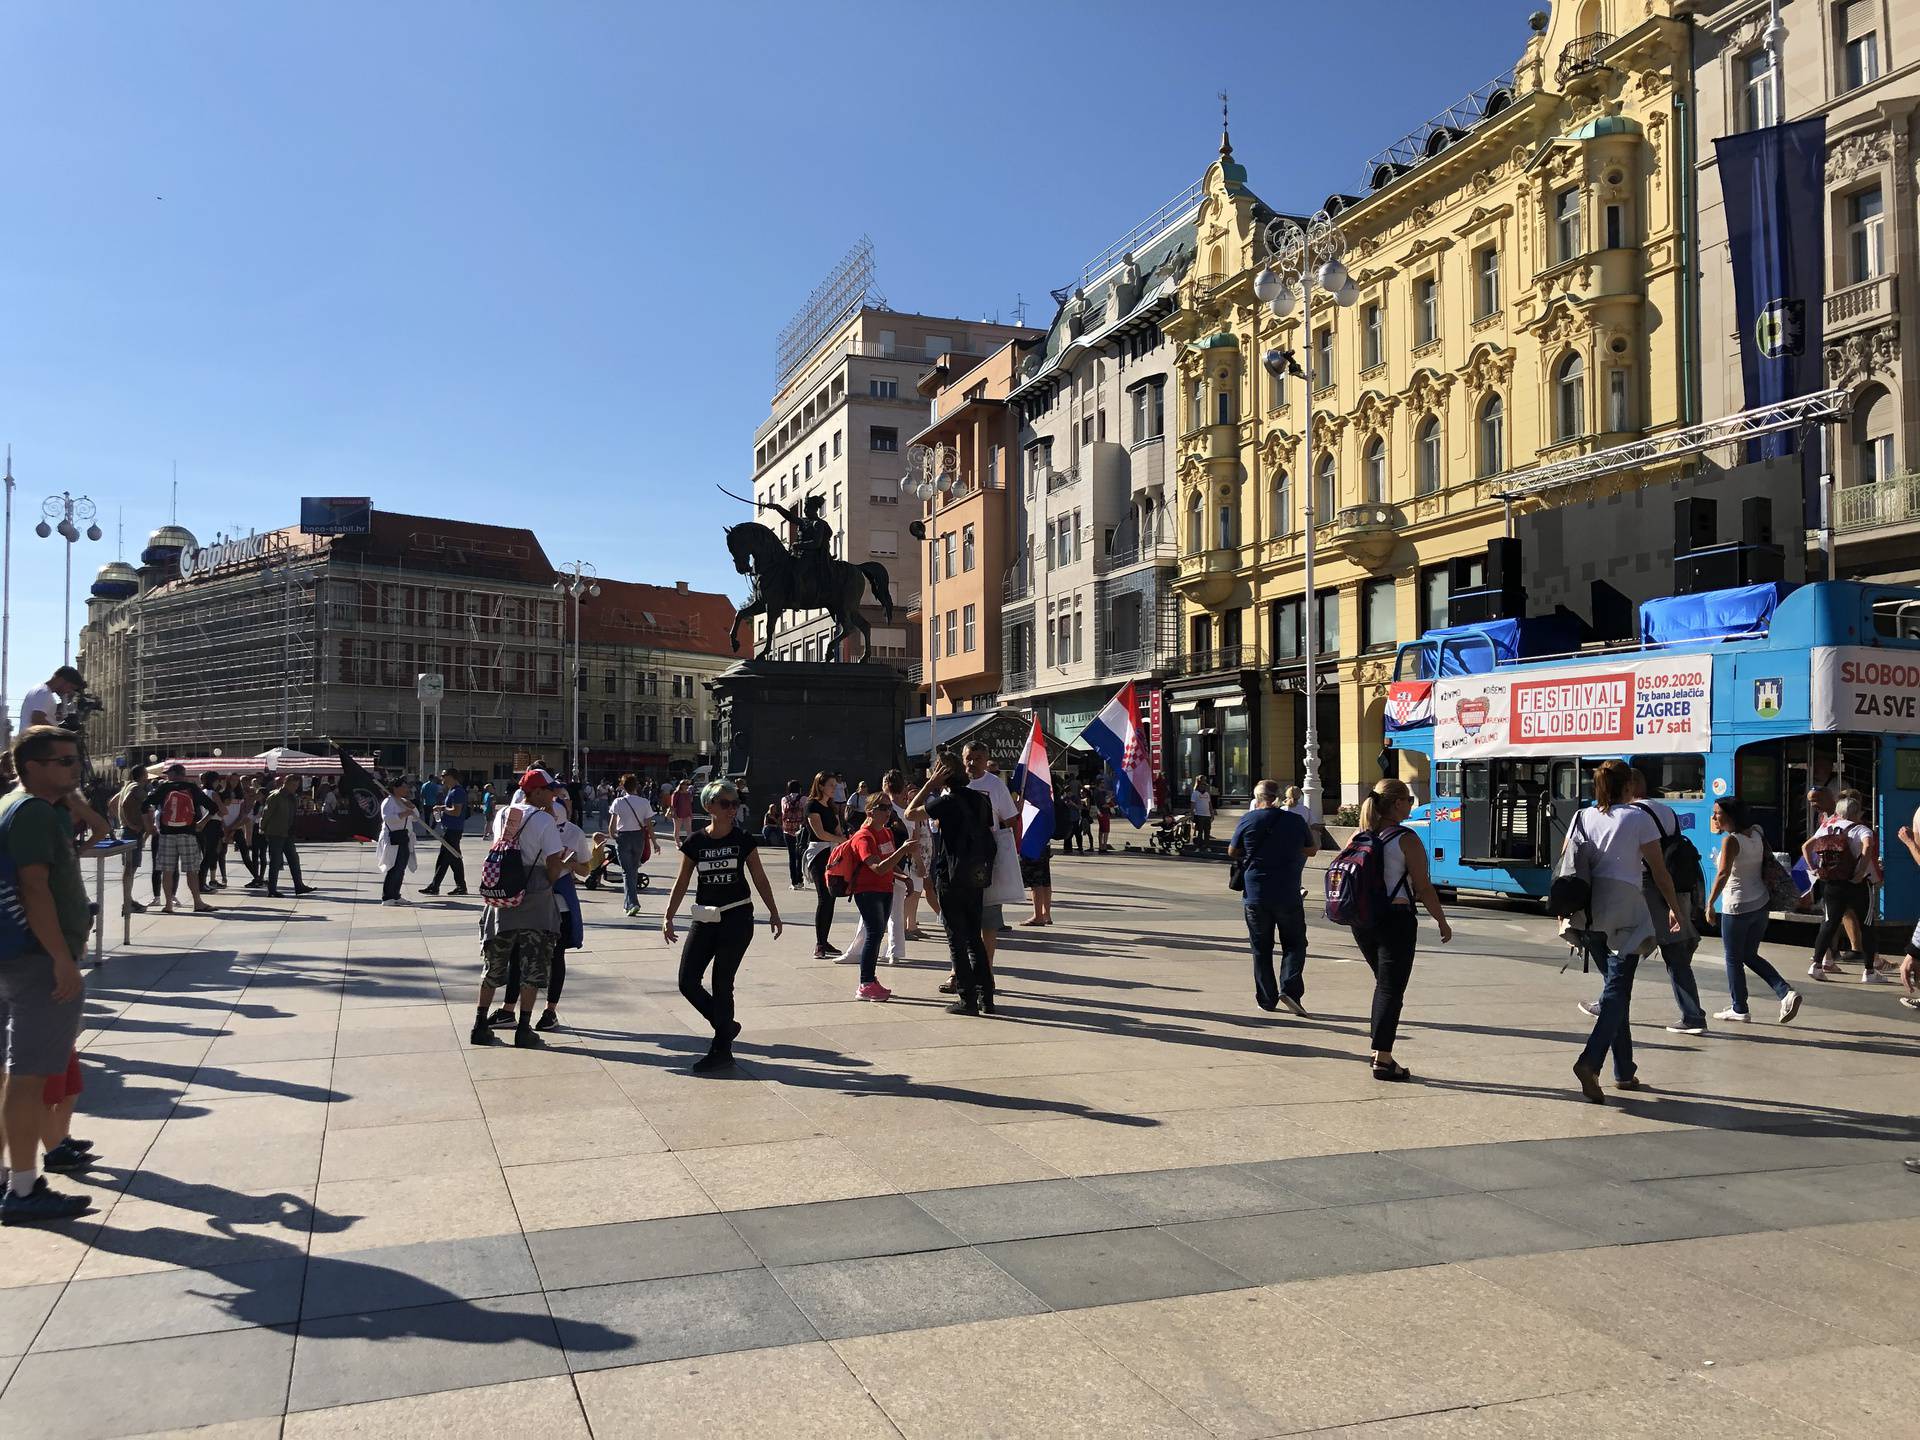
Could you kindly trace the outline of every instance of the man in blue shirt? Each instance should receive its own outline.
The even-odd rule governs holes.
[[[459,772],[451,768],[442,772],[441,783],[434,784],[439,796],[430,813],[435,815],[435,827],[444,843],[439,849],[435,870],[430,882],[421,893],[437,895],[444,876],[450,873],[453,879],[452,896],[467,895],[463,860],[459,851],[470,806],[469,792],[462,782]],[[427,786],[421,788],[421,801],[426,804]]]
[[[443,785],[435,778],[429,775],[420,785],[418,791],[418,800],[421,808],[430,815],[433,807],[440,803],[443,792]]]
[[[1240,862],[1244,879],[1244,909],[1253,958],[1257,1005],[1270,1012],[1282,1006],[1295,1016],[1307,1015],[1302,1004],[1307,936],[1301,880],[1306,860],[1318,852],[1311,830],[1300,816],[1278,806],[1278,783],[1264,780],[1255,786],[1253,806],[1237,825],[1228,847],[1229,860]],[[1277,931],[1282,949],[1282,971],[1277,985],[1273,964],[1274,935]]]

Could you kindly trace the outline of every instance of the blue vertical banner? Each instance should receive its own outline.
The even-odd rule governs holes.
[[[1714,141],[1729,235],[1746,406],[1753,409],[1824,389],[1822,330],[1825,266],[1825,118],[1819,117],[1732,135]],[[1779,432],[1751,442],[1750,459],[1772,459],[1795,452],[1795,433]],[[1817,509],[1818,494],[1808,494],[1809,505]]]

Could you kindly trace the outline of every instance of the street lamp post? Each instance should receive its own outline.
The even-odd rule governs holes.
[[[63,612],[63,664],[71,664],[71,588],[72,548],[82,536],[81,524],[85,524],[85,538],[98,542],[104,533],[94,520],[97,512],[91,498],[63,493],[45,499],[42,509],[42,519],[36,526],[36,534],[43,539],[57,533],[66,541],[65,572],[65,604]]]
[[[580,607],[583,596],[598,597],[600,593],[596,568],[589,562],[576,560],[561,570],[562,577],[554,582],[553,589],[564,596],[571,595],[573,602],[572,712],[570,742],[570,777],[576,781],[582,780],[580,764],[582,708],[581,697],[583,679],[580,667]]]
[[[1351,308],[1359,294],[1344,264],[1346,238],[1324,209],[1303,226],[1286,217],[1275,217],[1263,231],[1267,260],[1253,280],[1253,291],[1277,319],[1285,318],[1299,305],[1302,323],[1302,348],[1308,358],[1304,367],[1282,350],[1269,351],[1262,362],[1271,373],[1296,373],[1302,380],[1303,521],[1303,573],[1305,726],[1302,786],[1305,803],[1316,819],[1322,817],[1317,689],[1318,607],[1314,576],[1317,478],[1311,430],[1315,378],[1329,384],[1332,376],[1318,377],[1312,320],[1314,287],[1318,286],[1338,308]]]
[[[942,442],[931,446],[915,446],[909,453],[909,469],[900,482],[901,491],[929,504],[928,519],[937,518],[937,501],[951,494],[956,486],[956,452]],[[907,528],[916,540],[929,542],[928,601],[925,611],[930,620],[925,648],[928,666],[930,709],[929,769],[936,762],[938,751],[938,671],[940,619],[937,603],[937,585],[939,573],[939,542],[937,522],[932,528],[923,520],[915,519]]]

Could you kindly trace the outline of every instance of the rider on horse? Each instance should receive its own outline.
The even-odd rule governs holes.
[[[828,569],[833,531],[832,524],[818,513],[825,507],[825,496],[816,494],[807,496],[800,513],[770,500],[764,503],[785,518],[793,528],[793,535],[789,548],[801,576],[810,577],[810,581],[803,579],[800,588],[802,594],[825,594],[829,582]]]

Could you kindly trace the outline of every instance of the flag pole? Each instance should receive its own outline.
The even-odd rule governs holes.
[[[461,854],[442,837],[420,820],[416,807],[415,815],[409,826],[409,835],[414,834],[414,827],[418,826],[429,837],[434,839],[445,852],[457,859],[461,859]],[[385,798],[392,798],[391,789],[383,784],[374,773],[361,767],[363,771]],[[329,737],[322,737],[335,749],[337,754],[346,755],[346,750]]]

